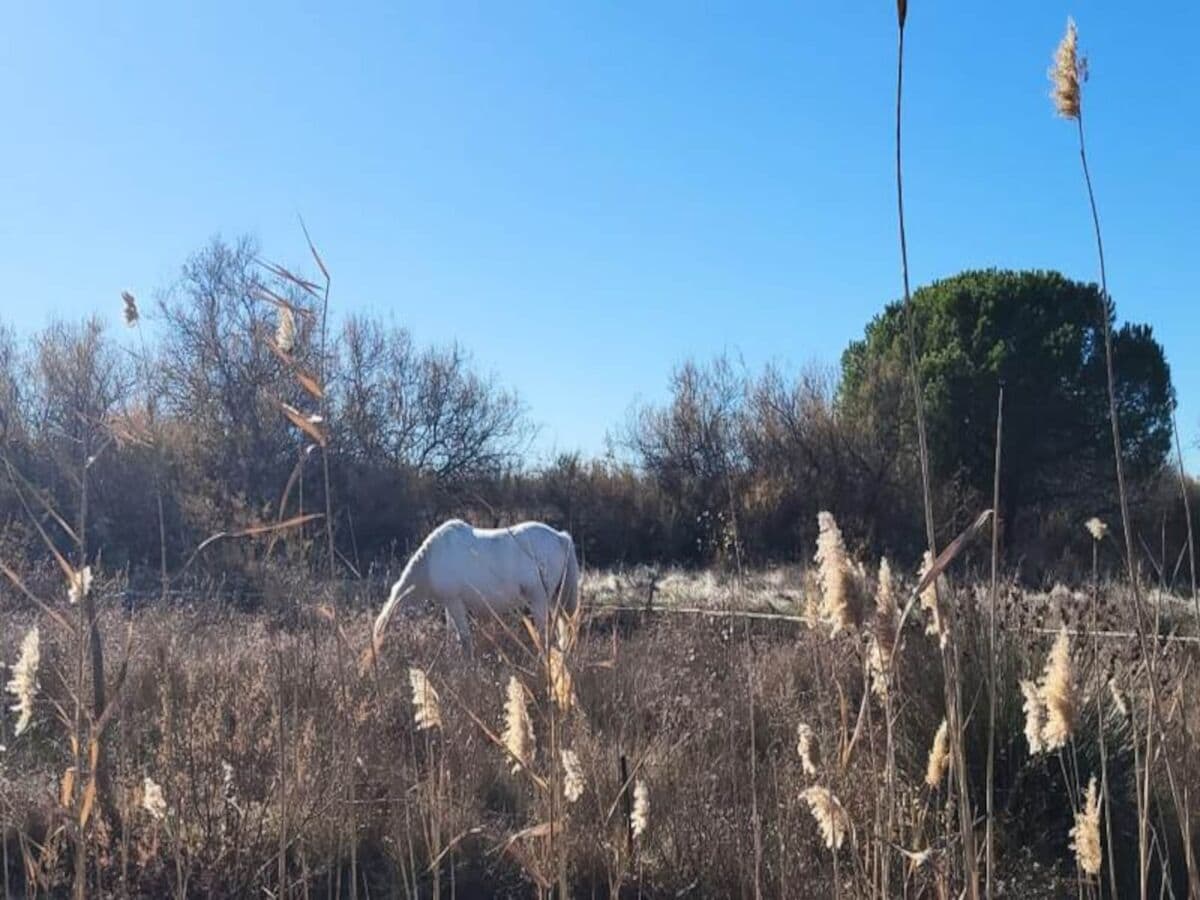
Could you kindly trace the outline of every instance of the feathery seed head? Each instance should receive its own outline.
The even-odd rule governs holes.
[[[285,353],[291,353],[295,346],[296,338],[296,324],[294,314],[289,306],[278,306],[277,326],[275,336],[275,342],[279,349]]]
[[[142,807],[155,821],[160,821],[166,816],[167,806],[162,787],[147,776],[143,780]]]
[[[556,703],[561,711],[565,713],[571,709],[574,699],[573,680],[570,672],[567,668],[563,652],[556,647],[551,647],[548,653],[547,661],[551,692]]]
[[[562,749],[561,754],[563,769],[563,792],[568,804],[576,802],[583,794],[586,782],[580,762],[576,753],[569,749]]]
[[[1042,737],[1044,718],[1042,700],[1037,684],[1030,680],[1021,680],[1020,687],[1023,697],[1023,709],[1025,716],[1025,733],[1031,754],[1038,754],[1045,749]]]
[[[943,627],[938,604],[939,577],[932,580],[920,594],[920,605],[929,615],[926,627],[926,634],[939,636],[940,641],[944,646],[948,637]],[[933,566],[933,556],[927,549],[923,556],[922,564],[918,573],[918,581],[924,578]]]
[[[414,722],[418,730],[424,730],[442,727],[439,696],[431,684],[425,671],[412,666],[409,670],[409,679],[412,692],[414,711]]]
[[[1075,813],[1075,823],[1069,833],[1072,839],[1070,846],[1074,850],[1079,867],[1088,875],[1095,876],[1100,873],[1103,858],[1100,835],[1100,819],[1101,801],[1098,793],[1096,777],[1092,775],[1089,781],[1082,808]]]
[[[10,708],[19,715],[14,732],[14,736],[19,736],[28,728],[32,719],[34,703],[38,689],[37,672],[40,659],[40,633],[36,624],[24,637],[19,658],[12,670],[12,677],[6,686],[9,693],[13,695],[17,702]]]
[[[523,765],[528,765],[533,759],[536,747],[532,722],[527,711],[525,691],[517,676],[510,676],[507,686],[505,707],[505,725],[503,741],[512,758],[512,772],[519,772]]]
[[[946,775],[951,762],[947,720],[943,719],[935,735],[930,751],[927,763],[926,784],[930,787],[935,789],[940,786]]]
[[[136,299],[133,294],[128,291],[122,291],[121,295],[124,305],[123,313],[125,322],[127,326],[132,327],[138,323],[140,315]]]
[[[1074,21],[1068,17],[1065,34],[1058,45],[1054,57],[1054,63],[1048,74],[1053,86],[1051,95],[1058,115],[1070,119],[1078,119],[1080,114],[1081,94],[1081,84],[1086,81],[1088,72],[1086,59],[1078,54],[1077,43],[1077,31]]]
[[[822,615],[831,626],[834,635],[845,629],[853,629],[859,624],[861,617],[861,604],[860,587],[862,572],[848,557],[842,535],[832,514],[822,510],[818,515],[819,530],[815,558],[822,599]]]
[[[1108,529],[1107,524],[1097,517],[1092,517],[1084,524],[1087,530],[1095,541],[1100,541],[1106,536]]]
[[[640,839],[647,830],[649,825],[650,803],[648,789],[644,781],[638,779],[634,787],[633,804],[631,815],[631,824],[634,837]]]
[[[84,566],[81,570],[75,571],[69,576],[68,597],[71,604],[77,604],[90,593],[93,578],[90,566]]]
[[[839,800],[829,789],[821,786],[810,786],[801,793],[801,797],[805,800],[814,819],[818,824],[827,847],[833,851],[840,848],[849,825],[849,819]]]
[[[888,692],[892,657],[895,645],[898,611],[894,595],[890,565],[885,557],[880,562],[876,595],[875,615],[869,652],[869,660],[873,692],[881,699],[885,698]]]
[[[1063,747],[1073,735],[1077,708],[1077,700],[1068,634],[1064,625],[1056,638],[1050,652],[1039,688],[1045,715],[1042,733],[1042,738],[1046,749],[1052,751]]]
[[[815,737],[811,727],[807,724],[802,722],[797,725],[797,751],[805,774],[811,776],[815,775],[817,770],[814,757],[815,745]]]

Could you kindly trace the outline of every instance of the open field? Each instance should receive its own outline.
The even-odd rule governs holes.
[[[611,606],[645,607],[647,573],[590,575],[585,581],[586,615],[564,661],[571,702],[555,703],[563,675],[550,679],[516,622],[481,624],[477,665],[469,667],[438,617],[415,610],[394,623],[376,665],[359,666],[370,632],[370,609],[343,584],[326,588],[300,579],[279,588],[292,602],[270,612],[240,614],[211,601],[123,614],[117,583],[96,585],[111,678],[121,661],[127,625],[132,636],[129,672],[109,746],[112,791],[91,819],[90,896],[349,896],[352,870],[362,896],[527,896],[561,881],[574,896],[780,896],[867,896],[887,868],[892,896],[944,896],[954,882],[954,792],[944,771],[936,787],[926,782],[930,750],[942,716],[940,657],[918,609],[905,629],[888,703],[871,691],[868,661],[872,619],[832,637],[826,621],[793,621],[808,609],[801,569],[746,574],[674,573],[659,579],[652,612],[612,611]],[[1077,694],[1075,729],[1064,750],[1030,756],[1018,680],[1038,677],[1057,628],[1090,631],[1091,593],[1024,594],[1005,589],[999,609],[996,799],[997,896],[1076,896],[1080,877],[1068,844],[1079,790],[1099,766],[1096,723],[1103,720],[1121,892],[1137,890],[1133,731],[1145,722],[1131,638],[1074,636],[1070,641],[1071,683]],[[69,813],[58,801],[73,754],[55,708],[71,709],[72,653],[50,624],[43,623],[37,695],[31,728],[14,740],[9,716],[0,779],[8,893],[55,896],[71,883]],[[1160,752],[1173,757],[1175,777],[1200,784],[1200,763],[1186,738],[1200,728],[1195,705],[1179,702],[1199,689],[1190,603],[1157,600],[1159,678],[1168,710]],[[953,594],[971,785],[982,791],[986,753],[986,590],[976,585]],[[1186,893],[1179,830],[1158,766],[1151,787],[1154,878],[1169,863],[1178,897]],[[522,772],[504,747],[506,686],[514,674],[525,687],[533,737]],[[844,836],[833,854],[803,797],[814,786],[830,789],[844,811]],[[1099,592],[1098,632],[1132,630],[1128,598],[1114,585]],[[437,727],[418,728],[408,668],[422,668],[439,699]],[[14,661],[31,616],[25,607],[5,609],[0,657]],[[632,838],[628,817],[636,785],[648,807],[642,832]],[[893,713],[894,783],[885,777],[886,709]],[[812,734],[807,762],[797,748],[802,724]],[[874,838],[890,814],[894,847]],[[746,618],[738,609],[772,610],[779,618]],[[670,612],[682,606],[715,614]]]

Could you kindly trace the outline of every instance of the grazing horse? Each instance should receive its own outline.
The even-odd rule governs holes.
[[[540,522],[526,522],[506,528],[480,529],[454,518],[437,527],[412,555],[374,623],[374,647],[379,647],[389,621],[401,600],[432,600],[442,605],[454,625],[466,654],[471,657],[473,650],[467,614],[502,614],[528,607],[544,638],[551,611],[558,605],[566,612],[573,612],[578,605],[579,573],[572,536]]]

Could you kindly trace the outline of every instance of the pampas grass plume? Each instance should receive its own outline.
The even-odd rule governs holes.
[[[861,603],[858,595],[857,572],[846,551],[842,535],[832,514],[822,510],[818,515],[819,530],[815,558],[818,569],[818,578],[821,590],[823,618],[832,626],[834,636],[844,629],[852,629],[859,624],[861,617]]]
[[[72,572],[69,578],[68,597],[71,604],[76,604],[90,594],[93,578],[90,566],[84,566],[81,570]]]
[[[947,720],[943,719],[935,735],[930,751],[927,763],[926,784],[932,788],[938,788],[946,776],[950,763],[950,751]]]
[[[1085,58],[1079,56],[1077,48],[1077,31],[1074,21],[1068,17],[1065,34],[1056,48],[1053,65],[1048,74],[1053,86],[1051,94],[1058,115],[1070,119],[1078,119],[1080,115],[1081,101],[1081,83],[1087,79],[1087,63]]]
[[[532,761],[536,748],[533,727],[527,710],[525,691],[519,679],[511,675],[507,686],[505,707],[505,727],[503,737],[504,744],[513,759],[512,770],[515,774]]]
[[[650,803],[648,789],[644,781],[639,779],[635,785],[633,799],[633,806],[631,814],[631,824],[634,837],[640,839],[647,830],[649,825]]]
[[[1063,747],[1072,737],[1076,720],[1077,702],[1068,634],[1064,625],[1056,637],[1048,658],[1040,687],[1041,698],[1045,716],[1042,732],[1042,739],[1046,749],[1052,751]]]
[[[564,653],[556,647],[551,647],[548,653],[547,662],[551,692],[556,703],[562,712],[569,712],[574,702],[574,696],[573,679],[566,665]]]
[[[291,309],[286,306],[279,306],[277,325],[275,337],[275,342],[279,349],[285,353],[291,353],[295,346],[296,336],[296,326],[295,317]]]
[[[838,798],[827,788],[820,786],[811,786],[801,793],[821,831],[826,846],[832,850],[840,849],[849,823],[848,817]]]
[[[1040,692],[1036,683],[1030,680],[1021,680],[1020,687],[1023,697],[1023,709],[1025,716],[1025,734],[1031,754],[1036,755],[1045,749],[1042,737],[1044,721],[1043,707]]]
[[[431,684],[425,671],[412,666],[409,670],[409,679],[412,691],[414,710],[414,722],[418,730],[424,730],[442,727],[439,696]]]
[[[569,749],[562,749],[561,754],[564,775],[563,786],[564,797],[569,804],[577,801],[583,794],[586,782],[580,762],[576,753]]]
[[[814,733],[808,724],[802,722],[797,725],[797,751],[805,774],[811,776],[816,774]]]
[[[7,689],[16,699],[16,703],[10,708],[19,715],[13,736],[19,736],[28,728],[32,719],[34,704],[38,690],[37,673],[40,660],[40,632],[36,625],[31,628],[22,641],[20,656],[12,671],[12,678],[7,684]]]
[[[929,614],[925,632],[930,635],[938,636],[943,646],[947,640],[940,614],[938,604],[938,592],[941,575],[929,582],[920,595],[920,606]],[[918,573],[918,581],[924,578],[933,566],[933,557],[929,551],[925,551],[920,569]]]
[[[1090,779],[1083,801],[1083,807],[1075,813],[1075,824],[1069,833],[1072,839],[1071,846],[1081,870],[1094,877],[1100,873],[1103,858],[1101,846],[1100,829],[1100,798],[1098,794],[1096,777],[1093,775]]]
[[[894,595],[890,565],[885,557],[880,562],[876,595],[875,616],[872,632],[869,661],[872,679],[872,690],[881,699],[887,696],[892,656],[894,652],[898,611]]]
[[[147,775],[143,782],[142,807],[155,821],[160,821],[166,816],[167,806],[162,788]]]

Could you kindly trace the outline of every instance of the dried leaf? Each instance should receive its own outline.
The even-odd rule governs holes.
[[[981,513],[973,523],[965,529],[941,552],[917,585],[915,593],[919,595],[923,591],[950,565],[959,554],[975,537],[991,518],[992,510],[988,509]]]
[[[327,446],[327,438],[324,431],[311,419],[315,418],[307,416],[289,404],[281,402],[280,406],[284,414],[290,421],[313,439],[317,444],[323,448]]]
[[[300,224],[311,253],[327,282],[331,280],[329,272],[315,247],[304,222],[300,217]]]
[[[87,825],[96,798],[97,788],[94,774],[89,780],[83,796],[81,806],[79,818],[79,823],[82,828]]]
[[[291,282],[316,298],[320,299],[319,287],[315,284],[297,276],[281,266],[260,260],[258,262],[271,272],[278,277]]]
[[[66,769],[62,778],[60,792],[60,805],[65,809],[71,809],[74,787],[76,770],[73,766]]]
[[[301,370],[297,369],[293,374],[301,386],[315,399],[319,400],[324,397],[324,391],[316,379]]]

